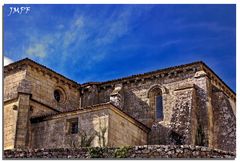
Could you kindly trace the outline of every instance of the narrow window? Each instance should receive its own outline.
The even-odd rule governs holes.
[[[159,119],[163,119],[163,107],[162,100],[162,96],[156,96],[156,118]]]
[[[150,89],[148,94],[149,100],[149,105],[151,109],[151,111],[155,111],[152,113],[151,112],[153,118],[155,119],[153,120],[159,121],[163,120],[164,116],[163,105],[163,99],[162,92],[160,88],[161,87],[156,86]]]
[[[72,122],[71,125],[71,134],[77,134],[78,132],[78,122]]]

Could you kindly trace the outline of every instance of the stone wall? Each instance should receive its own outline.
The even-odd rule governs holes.
[[[23,79],[24,80],[26,77],[26,69],[16,69],[12,70],[12,71],[8,73],[4,73],[4,87],[3,85],[4,91],[4,101],[7,101],[12,99],[16,99],[18,96],[19,87]]]
[[[211,87],[210,80],[205,71],[199,71],[195,74],[194,79],[195,77],[194,83],[196,86],[197,107],[196,111],[197,121],[197,132],[196,136],[197,136],[196,140],[196,145],[207,146],[213,147],[212,146],[212,138],[213,136],[212,131],[213,133],[212,127],[213,129],[212,121],[213,113],[212,115],[211,95]]]
[[[80,93],[77,88],[74,88],[70,86],[62,81],[57,77],[51,76],[53,75],[43,73],[42,71],[33,67],[29,66],[28,65],[27,75],[26,73],[26,78],[31,86],[31,99],[38,103],[43,105],[47,108],[49,109],[50,108],[54,109],[58,111],[67,111],[75,109],[78,109],[80,105],[79,106],[80,97]],[[57,89],[61,90],[62,94],[60,102],[57,102],[54,97],[54,90],[55,90]]]
[[[152,145],[147,146],[146,145],[142,146],[129,147],[115,148],[79,148],[75,149],[71,148],[71,149],[67,148],[51,149],[37,149],[23,150],[19,149],[15,150],[4,150],[4,159],[33,159],[31,158],[38,159],[80,159],[101,158],[116,159],[116,158],[139,159],[171,159],[169,158],[176,159],[233,159],[236,157],[235,153],[223,151],[215,149],[209,149],[211,148],[197,146],[181,145],[176,146],[172,145],[164,145],[166,146],[160,145]]]
[[[69,85],[57,76],[53,76],[54,74],[50,72],[46,73],[41,69],[39,67],[23,64],[15,67],[14,68],[8,67],[4,70],[4,140],[5,138],[4,147],[5,149],[9,148],[18,147],[27,147],[29,144],[29,137],[31,134],[30,122],[29,118],[36,116],[50,114],[54,112],[71,110],[79,108],[80,93],[77,87],[73,87],[72,85]],[[64,93],[64,101],[58,103],[54,98],[54,89],[61,89]]]
[[[33,123],[31,125],[31,130],[32,134],[31,138],[31,143],[32,148],[54,148],[71,147],[75,147],[80,144],[80,134],[72,134],[69,132],[70,128],[69,125],[69,121],[77,118],[78,124],[79,133],[85,132],[90,137],[95,131],[100,132],[99,127],[107,128],[106,132],[104,135],[106,145],[108,141],[108,131],[109,115],[107,110],[101,110],[97,111],[83,112],[81,111],[76,113],[76,112],[71,113],[63,114],[56,116],[50,117],[44,121]],[[100,142],[96,135],[91,143],[91,146],[98,146],[103,145],[101,140]]]
[[[150,76],[145,76],[145,78],[135,77],[137,78],[124,79],[120,81],[106,82],[99,85],[90,85],[84,89],[86,92],[82,94],[82,101],[83,105],[90,105],[96,103],[101,103],[109,101],[117,105],[124,105],[119,107],[123,111],[152,129],[148,135],[148,144],[169,144],[173,143],[186,144],[193,144],[212,147],[223,144],[220,140],[216,140],[216,127],[216,122],[214,116],[216,113],[216,108],[212,107],[223,103],[220,102],[216,104],[217,100],[213,101],[212,88],[215,84],[221,89],[225,89],[228,94],[229,103],[226,109],[227,113],[235,120],[235,105],[234,96],[220,83],[216,77],[212,77],[215,75],[202,67],[194,66],[189,68],[193,70],[187,70],[183,73],[174,72],[170,72],[167,74],[162,74]],[[163,120],[156,119],[156,110],[152,103],[149,93],[154,87],[158,87],[161,91],[163,102],[163,112],[164,116]],[[188,90],[188,88],[179,91],[177,90],[183,87],[187,87],[190,85],[194,86],[194,92]],[[121,87],[121,93],[115,94],[116,89]],[[174,142],[173,138],[178,139],[179,137],[180,142]],[[231,133],[230,137],[235,138],[235,134]],[[233,148],[236,146],[231,144],[229,147]],[[230,148],[224,147],[220,147],[227,150]],[[225,124],[224,129],[229,128]],[[113,92],[115,96],[112,98]],[[123,102],[121,103],[115,103],[117,102]]]
[[[173,114],[171,120],[171,130],[169,134],[169,143],[177,145],[187,144],[189,145],[193,145],[195,144],[196,124],[197,126],[196,115],[196,108],[197,110],[196,103],[196,92],[195,87],[192,83],[191,85],[185,85],[175,90],[175,105],[173,108]]]
[[[159,78],[147,79],[143,81],[140,81],[136,83],[129,83],[123,84],[123,90],[122,94],[124,98],[123,111],[135,118],[139,121],[150,127],[152,126],[155,120],[155,109],[151,107],[150,108],[148,93],[150,89],[154,86],[158,86],[164,91],[163,94],[164,119],[165,120],[161,123],[168,124],[171,122],[172,108],[174,106],[172,101],[175,99],[173,94],[174,90],[178,88],[179,86],[193,82],[193,78],[192,80],[189,74],[188,76],[185,76],[173,78]],[[114,88],[114,82],[113,85],[103,90],[100,90],[98,94],[94,94],[99,97],[99,103],[109,102],[110,100],[111,93],[113,92]],[[82,97],[82,103],[88,103],[87,99],[91,99],[91,96],[88,96],[88,93],[84,93]],[[194,75],[193,73],[192,76]]]
[[[108,127],[112,127],[110,123],[113,122],[112,126],[113,131],[108,130],[107,137],[107,142],[110,146],[123,145],[127,145],[146,144],[146,131],[142,130],[137,121],[130,122],[132,117],[152,129],[148,135],[148,144],[192,144],[219,148],[225,150],[235,151],[236,133],[236,120],[235,113],[236,109],[235,100],[235,94],[209,69],[202,63],[196,63],[162,70],[106,82],[79,85],[75,82],[64,77],[43,66],[26,59],[25,61],[7,66],[4,70],[4,148],[12,148],[16,146],[23,147],[66,147],[66,142],[65,138],[68,119],[74,118],[78,115],[74,113],[64,113],[60,118],[51,118],[37,125],[36,122],[31,125],[29,118],[34,118],[38,116],[43,116],[59,112],[63,112],[77,110],[87,106],[110,102],[127,114],[119,116],[122,112],[117,112],[106,111],[104,115],[83,115],[79,115],[80,118],[79,125],[86,130],[90,128],[95,130],[100,129],[93,126],[98,122],[102,127],[104,122],[98,121],[106,118]],[[159,88],[163,101],[163,119],[156,118],[156,96],[149,95],[154,88]],[[62,95],[61,99],[58,103],[54,97],[54,90],[61,90]],[[94,138],[94,146],[103,145],[103,141],[100,142]],[[123,130],[116,135],[114,130]],[[73,140],[77,138],[73,136],[67,136]],[[192,84],[191,88],[180,89],[186,87]],[[214,91],[214,86],[217,86],[218,91]],[[61,137],[57,137],[56,134],[61,134]]]
[[[42,116],[44,115],[56,113],[57,112],[53,110],[48,107],[47,106],[35,101],[31,100],[30,99],[30,103],[31,111],[30,118],[33,118],[38,116]]]
[[[109,123],[109,136],[108,134],[109,141],[108,146],[113,147],[128,146],[143,145],[147,144],[147,135],[146,131],[136,126],[136,121],[129,119],[126,118],[128,117],[121,115],[119,115],[119,113],[115,111],[109,111],[110,118]]]
[[[4,127],[4,149],[13,149],[15,144],[16,125],[17,121],[17,109],[18,101],[12,101],[14,102],[9,102],[4,104],[4,123],[3,121]]]
[[[31,128],[31,140],[30,138],[32,148],[53,148],[72,147],[76,147],[80,145],[83,133],[86,133],[87,137],[94,136],[90,144],[92,146],[119,146],[138,145],[147,143],[147,134],[146,130],[142,130],[144,126],[138,123],[133,119],[127,116],[111,104],[104,104],[91,108],[69,112],[64,113],[57,115],[50,116],[42,119],[38,118],[32,119]],[[69,131],[69,122],[73,119],[77,119],[79,132],[78,134],[71,134]]]
[[[18,106],[17,111],[18,111],[16,127],[15,148],[22,148],[27,147],[28,143],[29,134],[28,133],[29,121],[30,103],[30,94],[20,93],[18,99]]]
[[[175,102],[177,98],[175,94],[175,90],[187,85],[191,85],[194,83],[195,79],[194,80],[195,71],[188,71],[188,74],[183,75],[183,74],[167,76],[167,75],[145,79],[140,79],[137,81],[132,81],[119,83],[117,82],[116,84],[112,83],[104,88],[100,88],[105,85],[98,86],[98,92],[95,87],[88,86],[87,91],[82,94],[82,105],[87,105],[98,102],[103,103],[109,101],[112,95],[121,84],[121,91],[118,95],[120,96],[119,99],[122,103],[120,109],[137,120],[141,122],[150,128],[151,128],[151,132],[149,133],[148,142],[150,144],[170,144],[171,142],[169,139],[173,125],[178,123],[172,119],[175,112],[174,111],[178,109],[174,107],[178,104]],[[156,111],[155,106],[151,105],[150,101],[149,92],[155,87],[159,88],[161,92],[163,100],[163,112],[164,116],[163,120],[156,119]],[[192,105],[190,105],[183,111],[194,111]],[[189,118],[190,117],[196,118],[195,115],[189,114]],[[190,138],[195,135],[189,133]],[[192,121],[188,121],[191,125]],[[194,121],[195,123],[195,119],[191,119]],[[184,103],[185,101],[180,102]],[[194,133],[194,130],[191,132]],[[192,98],[186,98],[191,99]]]
[[[216,148],[229,151],[235,151],[236,149],[236,119],[228,97],[221,91],[216,91],[214,92],[213,93],[212,99],[213,111],[213,124],[214,128],[213,137],[213,147]]]

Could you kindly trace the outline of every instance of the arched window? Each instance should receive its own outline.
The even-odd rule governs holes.
[[[161,89],[157,86],[153,86],[155,87],[152,87],[149,91],[148,95],[150,103],[150,107],[154,110],[154,115],[156,120],[163,120],[164,116],[163,111],[163,102],[162,93]]]

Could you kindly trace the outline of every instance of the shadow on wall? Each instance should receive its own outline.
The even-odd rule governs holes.
[[[152,127],[150,132],[148,136],[148,144],[152,145],[156,144],[163,145],[180,145],[184,144],[184,137],[178,133],[174,131],[170,128],[165,127],[159,124],[154,124]]]
[[[155,110],[148,105],[147,102],[144,101],[133,93],[134,92],[130,91],[124,89],[124,106],[123,111],[130,115],[131,116],[144,124],[150,128],[154,122],[154,112]]]
[[[123,111],[144,124],[150,128],[151,130],[148,135],[148,144],[156,144],[165,145],[172,144],[179,145],[184,144],[184,137],[170,128],[163,126],[155,121],[155,109],[154,109],[147,104],[148,103],[144,101],[133,93],[132,91],[128,91],[124,90],[124,100],[125,102]],[[137,108],[138,110],[135,109]]]
[[[213,138],[214,136],[213,144],[216,148],[228,151],[236,152],[236,118],[234,114],[233,110],[228,97],[222,91],[215,87],[213,87],[212,99],[213,111],[213,119],[214,133]]]
[[[208,117],[209,119],[208,115],[206,102],[207,98],[205,90],[201,88],[198,86],[196,86],[196,96],[197,104],[196,117],[197,121],[196,138],[196,145],[203,146],[208,146]]]

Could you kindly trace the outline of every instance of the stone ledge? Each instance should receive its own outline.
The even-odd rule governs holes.
[[[187,90],[186,89],[196,88],[195,84],[185,84],[178,87],[178,88],[173,91]]]
[[[108,147],[102,148],[97,147],[81,148],[69,148],[47,149],[22,149],[4,150],[4,159],[79,159],[100,158],[104,158],[113,159],[117,158],[136,159],[184,159],[188,158],[193,159],[235,159],[236,155],[235,152],[229,152],[216,149],[212,149],[207,147],[200,146],[182,145],[145,145],[141,146],[128,147],[114,148],[106,148]]]

